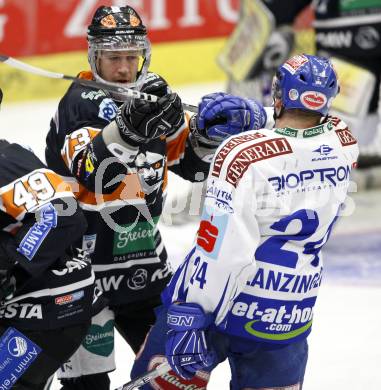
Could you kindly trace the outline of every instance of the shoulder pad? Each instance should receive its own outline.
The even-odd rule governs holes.
[[[7,145],[4,142],[0,156],[0,170],[2,173],[0,177],[0,186],[7,184],[37,169],[45,168],[44,164],[41,161],[32,151],[31,149],[16,143],[12,143]]]
[[[85,126],[90,126],[98,128],[102,128],[115,118],[117,110],[117,106],[113,100],[102,90],[85,87],[79,84],[73,84],[59,103],[58,112],[54,119],[57,133],[64,133],[65,135]]]

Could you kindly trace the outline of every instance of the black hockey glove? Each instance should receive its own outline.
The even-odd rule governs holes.
[[[142,143],[146,143],[163,135],[167,134],[180,126],[184,115],[181,100],[177,94],[173,93],[160,97],[156,103],[135,99],[125,103],[119,110],[116,117],[116,123],[119,129],[120,134],[123,140],[131,145],[136,146]]]
[[[168,94],[172,93],[172,91],[165,80],[160,76],[158,74],[149,72],[145,79],[143,86],[141,88],[141,92],[154,95],[160,97],[162,97]]]

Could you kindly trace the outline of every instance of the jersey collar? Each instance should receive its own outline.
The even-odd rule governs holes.
[[[334,127],[334,123],[333,125],[332,121],[328,120],[328,121],[320,125],[305,129],[304,130],[285,127],[286,128],[279,128],[275,129],[275,133],[285,136],[296,138],[310,138],[331,131]]]

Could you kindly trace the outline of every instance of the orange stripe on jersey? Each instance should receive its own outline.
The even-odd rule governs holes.
[[[91,71],[81,71],[78,75],[79,78],[88,80],[92,80],[94,79],[93,74]]]
[[[164,169],[164,174],[162,188],[163,192],[165,190],[168,184],[168,166],[166,163]]]
[[[77,153],[84,149],[91,141],[91,140],[102,130],[88,127],[83,128],[79,129],[66,136],[63,148],[62,147],[61,154],[63,159],[68,168],[71,170],[72,161],[75,157]]]
[[[3,211],[10,215],[16,219],[21,219],[26,212],[32,212],[42,205],[54,199],[64,196],[74,196],[69,185],[62,180],[62,178],[52,171],[44,169],[38,169],[16,180],[0,189]]]
[[[176,162],[181,159],[184,154],[186,143],[187,138],[189,134],[189,128],[187,124],[183,130],[179,132],[176,138],[170,140],[167,144],[167,157],[168,165],[173,165],[170,163]],[[186,123],[189,124],[189,116],[186,112]]]
[[[78,201],[85,205],[96,206],[102,206],[106,203],[119,200],[144,200],[144,193],[140,184],[137,174],[127,174],[124,178],[120,184],[115,191],[110,194],[98,194],[88,191],[84,186],[77,182],[72,183],[72,189]]]

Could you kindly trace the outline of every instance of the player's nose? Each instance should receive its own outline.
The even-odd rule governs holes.
[[[121,76],[130,76],[132,72],[132,65],[130,61],[127,60],[129,59],[121,59],[119,62],[117,70],[117,73]]]

